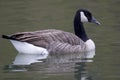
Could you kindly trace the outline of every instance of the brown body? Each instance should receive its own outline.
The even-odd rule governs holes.
[[[78,37],[74,34],[72,33],[66,32],[59,30],[51,29],[47,29],[49,30],[43,30],[31,32],[22,32],[16,33],[12,35],[10,35],[11,37],[16,39],[17,40],[22,42],[26,42],[34,45],[40,47],[46,48],[49,52],[54,53],[58,52],[63,53],[78,52],[83,52],[85,47],[85,43]]]

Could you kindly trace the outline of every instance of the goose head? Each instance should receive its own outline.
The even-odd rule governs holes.
[[[100,22],[96,20],[93,16],[91,12],[85,9],[79,9],[76,13],[75,19],[76,17],[77,19],[77,20],[81,22],[81,23],[86,22],[94,23],[98,25],[100,25]]]
[[[76,36],[77,36],[85,42],[89,39],[84,28],[84,27],[83,23],[86,22],[94,23],[98,25],[100,25],[100,22],[96,20],[93,16],[91,12],[85,9],[81,9],[77,10],[77,11],[74,18],[74,31]]]

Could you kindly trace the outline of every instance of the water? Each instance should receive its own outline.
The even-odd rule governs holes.
[[[44,79],[45,76],[46,80],[50,78],[50,76],[53,80],[54,78],[52,77],[55,77],[59,79],[60,78],[56,76],[59,76],[68,78],[69,77],[74,78],[78,80],[81,80],[83,78],[87,79],[88,78],[92,78],[88,73],[87,69],[86,68],[86,63],[94,62],[93,61],[92,59],[95,55],[95,51],[90,51],[92,52],[83,53],[79,54],[81,53],[69,54],[53,54],[49,55],[45,54],[33,54],[27,55],[29,54],[24,54],[18,53],[16,57],[12,63],[13,64],[7,65],[4,67],[4,71],[7,73],[13,73],[11,74],[15,73],[15,77],[17,72],[21,73],[25,73],[25,75],[29,75],[29,73],[34,74],[30,76],[29,77],[33,78],[31,77],[35,77],[37,76],[33,75],[37,73],[37,75],[43,75],[44,73],[44,78],[43,76],[39,76],[40,79]],[[14,76],[9,76],[11,77],[7,77],[12,80]],[[18,78],[20,79],[16,79],[19,80],[24,79],[22,78]],[[28,78],[28,77],[24,77],[25,79]],[[6,79],[5,77],[4,79]]]
[[[119,0],[108,0],[110,1],[104,0],[105,1],[97,0],[90,1],[82,0],[78,0],[74,1],[70,0],[55,0],[51,1],[47,0],[48,1],[38,0],[0,0],[0,35],[3,34],[11,34],[16,32],[25,31],[31,31],[50,28],[59,29],[71,32],[73,32],[73,17],[75,13],[75,11],[79,8],[86,8],[90,10],[97,19],[101,22],[101,26],[97,27],[96,25],[92,24],[85,24],[86,27],[85,27],[88,34],[91,39],[93,39],[96,45],[96,50],[97,51],[89,53],[91,54],[91,59],[87,59],[88,55],[87,53],[75,54],[62,54],[40,55],[26,55],[18,54],[16,50],[14,48],[9,41],[0,38],[0,80],[63,80],[116,80],[120,80],[120,70],[119,72],[120,64],[120,53],[119,55],[120,49],[120,40],[119,42],[120,36],[119,38],[120,32],[120,22],[119,24],[120,18],[120,9],[119,11],[120,4],[119,6],[120,2]],[[95,53],[95,57],[94,55],[93,53]],[[82,58],[86,57],[86,59]]]

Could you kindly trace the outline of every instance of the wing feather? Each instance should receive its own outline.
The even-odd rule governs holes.
[[[72,33],[66,32],[59,30],[51,29],[47,29],[49,30],[43,30],[31,32],[22,32],[11,35],[11,37],[15,38],[16,40],[30,43],[34,45],[46,48],[50,45],[52,46],[56,46],[56,48],[58,47],[62,49],[67,49],[65,48],[70,49],[75,48],[76,45],[84,45],[84,42],[74,34]],[[72,46],[74,47],[70,47],[70,45]]]

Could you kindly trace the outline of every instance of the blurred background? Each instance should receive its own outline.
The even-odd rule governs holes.
[[[87,63],[85,69],[87,69],[87,75],[91,76],[85,79],[81,78],[79,78],[81,76],[78,74],[75,75],[75,71],[77,68],[76,69],[71,71],[72,70],[69,70],[65,72],[57,72],[51,73],[51,70],[50,72],[46,72],[40,73],[41,69],[37,70],[30,70],[26,72],[19,72],[17,73],[9,72],[9,70],[5,69],[5,66],[11,64],[15,58],[18,53],[17,52],[8,40],[3,40],[5,39],[0,38],[0,80],[62,80],[60,79],[67,80],[120,80],[120,70],[119,72],[120,64],[120,13],[120,0],[68,0],[19,0],[0,0],[0,35],[5,34],[11,34],[16,32],[31,31],[47,29],[58,29],[74,33],[73,28],[73,21],[76,10],[81,9],[79,8],[87,9],[92,12],[94,16],[101,24],[100,26],[96,26],[95,24],[87,23],[85,23],[85,28],[88,35],[95,43],[96,45],[96,55],[93,60],[95,60],[91,63]],[[81,69],[81,63],[80,63],[78,71]],[[45,62],[44,65],[36,65],[46,67]],[[74,68],[73,67],[72,65],[67,65],[67,67],[70,66],[72,67],[70,69]],[[74,64],[78,65],[78,62]],[[76,78],[76,75],[80,76]],[[66,66],[62,67],[63,68]]]

